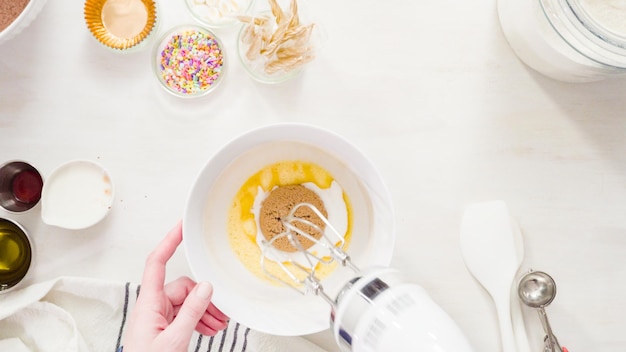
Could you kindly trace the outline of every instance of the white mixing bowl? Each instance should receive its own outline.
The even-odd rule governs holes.
[[[321,297],[300,294],[289,287],[277,285],[254,275],[242,264],[230,246],[227,233],[227,214],[237,192],[247,179],[265,166],[281,161],[296,160],[312,162],[325,168],[343,188],[351,201],[353,218],[352,238],[348,251],[354,264],[361,268],[377,265],[388,265],[391,259],[395,236],[395,228],[392,204],[389,193],[378,172],[369,160],[349,142],[334,133],[312,126],[296,124],[278,124],[251,131],[233,140],[214,155],[203,168],[192,187],[183,219],[183,240],[190,268],[197,281],[209,281],[215,286],[213,300],[216,306],[233,319],[255,330],[276,335],[291,336],[308,334],[321,331],[330,327],[330,307]],[[348,268],[338,268],[322,280],[325,292],[334,298],[342,287],[354,275]]]
[[[29,2],[17,18],[7,27],[4,30],[0,31],[0,44],[12,38],[18,34],[24,29],[29,26],[32,22],[38,15],[41,11],[45,4],[46,4],[47,0],[30,0]]]

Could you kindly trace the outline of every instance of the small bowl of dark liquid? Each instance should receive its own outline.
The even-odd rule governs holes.
[[[30,240],[24,229],[17,223],[8,219],[0,218],[0,294],[16,287],[26,276],[31,266],[33,252]]]
[[[8,211],[19,213],[33,208],[40,201],[43,185],[43,180],[41,175],[34,167],[27,163],[22,161],[13,161],[5,164],[0,167],[0,206]]]

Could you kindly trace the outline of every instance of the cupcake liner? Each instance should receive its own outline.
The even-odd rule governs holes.
[[[131,48],[137,45],[147,38],[152,32],[156,26],[157,16],[156,2],[153,0],[141,0],[147,11],[147,20],[145,26],[139,34],[128,38],[120,38],[110,33],[105,26],[102,17],[102,11],[105,4],[108,0],[86,0],[84,8],[84,17],[88,28],[94,37],[101,43],[106,46],[114,49],[123,50]]]

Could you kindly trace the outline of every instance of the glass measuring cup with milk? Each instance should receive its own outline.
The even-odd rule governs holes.
[[[498,12],[502,29],[510,45],[520,59],[530,67],[547,76],[558,80],[572,82],[585,82],[601,80],[613,76],[626,74],[626,0],[498,0]]]

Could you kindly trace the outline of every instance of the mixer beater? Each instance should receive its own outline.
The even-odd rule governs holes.
[[[348,254],[344,249],[346,242],[328,220],[316,207],[309,203],[299,203],[292,208],[288,214],[281,219],[285,231],[269,239],[261,241],[261,267],[267,276],[305,295],[312,293],[323,298],[331,307],[331,324],[336,341],[343,351],[372,352],[395,350],[417,350],[425,352],[466,352],[473,351],[464,335],[454,322],[428,295],[422,287],[406,281],[397,269],[377,267],[361,271],[352,261]],[[321,280],[315,275],[319,265],[331,265],[335,262],[354,271],[354,277],[347,282],[334,300],[324,290]],[[322,227],[305,218],[295,215],[301,207],[310,210],[324,223]],[[285,237],[298,254],[298,259],[293,254],[279,250],[274,243]],[[289,281],[280,278],[267,269],[268,261],[275,263],[288,277]],[[307,239],[314,243],[313,247],[305,249],[300,239]],[[322,233],[318,240],[310,232]]]
[[[351,268],[356,274],[360,270],[353,264],[350,257],[343,249],[346,243],[344,238],[332,225],[328,220],[316,207],[309,203],[299,203],[293,207],[289,213],[281,220],[286,230],[280,234],[273,237],[269,240],[261,240],[261,267],[267,276],[292,288],[303,294],[313,293],[321,297],[335,309],[335,301],[324,292],[321,282],[316,275],[316,268],[320,265],[329,265],[336,261],[345,267]],[[278,249],[273,244],[281,238],[286,238],[293,247],[300,253],[304,254],[305,261],[294,260],[293,256]],[[275,259],[274,261],[287,275],[292,281],[288,282],[271,273],[265,265],[269,258]],[[295,215],[300,208],[308,208],[324,223],[324,229],[311,221]],[[320,255],[315,252],[306,250],[296,235],[297,234],[315,243],[321,250],[325,251],[326,255]],[[304,225],[323,235],[317,239],[297,225]]]

